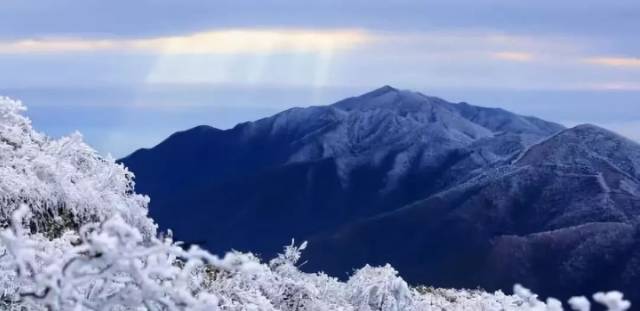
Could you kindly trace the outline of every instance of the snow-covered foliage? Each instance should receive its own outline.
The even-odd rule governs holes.
[[[112,160],[102,158],[76,135],[55,140],[33,131],[28,119],[20,114],[25,108],[18,102],[2,98],[0,102],[0,208],[4,228],[0,233],[0,309],[5,310],[338,310],[350,311],[457,310],[562,310],[562,303],[554,298],[543,302],[527,289],[517,285],[513,295],[495,292],[410,287],[391,266],[376,267],[366,266],[358,270],[345,282],[321,273],[303,273],[298,268],[298,260],[307,243],[287,245],[282,254],[266,263],[251,254],[232,252],[220,258],[194,246],[186,250],[169,237],[158,236],[152,220],[146,216],[147,199],[133,192],[132,174]],[[594,301],[613,311],[623,311],[631,307],[619,292],[594,294]],[[574,310],[589,310],[590,302],[584,297],[570,299],[569,304]]]
[[[40,234],[29,234],[21,225],[28,210],[26,206],[15,213],[11,227],[0,234],[4,256],[0,257],[2,295],[1,302],[4,308],[24,307],[30,310],[284,310],[344,310],[363,311],[436,310],[563,310],[561,302],[551,298],[543,302],[527,289],[516,284],[514,296],[478,291],[410,288],[391,266],[365,267],[356,271],[346,283],[322,274],[303,273],[295,266],[305,245],[297,247],[293,244],[285,248],[285,252],[266,264],[253,255],[234,252],[220,258],[194,247],[184,250],[169,239],[143,238],[139,230],[129,225],[117,215],[101,224],[86,224],[77,232],[67,232],[61,238],[48,239]],[[625,311],[631,306],[619,292],[595,294],[594,299],[612,311]],[[589,302],[583,297],[571,299],[570,304],[576,310],[589,310]]]
[[[48,236],[59,236],[65,228],[78,226],[83,223],[104,221],[115,213],[119,214],[128,223],[138,228],[146,235],[155,235],[155,225],[147,216],[148,197],[133,193],[133,175],[124,166],[115,163],[114,159],[101,157],[98,153],[82,141],[82,136],[78,133],[58,139],[52,139],[34,130],[29,119],[21,114],[26,108],[18,101],[0,97],[0,224],[6,225],[12,212],[22,204],[27,204],[33,213],[39,216],[32,219],[31,231],[44,233]]]

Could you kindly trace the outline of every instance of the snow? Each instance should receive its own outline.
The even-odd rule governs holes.
[[[340,162],[338,174],[344,185],[349,184],[348,177],[357,165],[377,165],[376,160],[390,154],[395,158],[404,156],[393,155],[395,151],[410,148],[423,157],[417,162],[418,168],[433,166],[442,157],[452,150],[462,150],[466,148],[478,149],[483,158],[476,159],[484,165],[508,159],[514,151],[509,150],[516,140],[522,149],[562,128],[557,125],[512,114],[502,110],[475,107],[467,104],[453,104],[440,99],[409,91],[402,91],[386,86],[361,96],[350,98],[328,106],[291,109],[267,119],[260,120],[250,127],[253,134],[257,135],[256,128],[262,128],[274,137],[294,137],[292,144],[298,150],[289,157],[289,162],[313,161],[323,158],[335,158]],[[388,180],[395,180],[405,174],[406,160],[398,159],[396,164],[389,172]],[[515,137],[505,135],[506,131]],[[387,187],[393,188],[393,181]]]
[[[532,146],[517,159],[514,163],[523,165],[543,162],[548,165],[573,165],[596,166],[606,165],[620,173],[632,179],[640,179],[640,147],[637,143],[597,126],[585,124],[577,126],[560,132]],[[579,159],[583,162],[575,163]],[[596,163],[600,165],[591,165]]]
[[[506,295],[500,291],[493,293],[463,290],[422,288],[411,288],[391,266],[373,267],[368,265],[355,271],[348,281],[342,282],[321,273],[313,274],[300,272],[297,265],[300,255],[306,244],[287,246],[282,254],[267,263],[263,263],[251,254],[232,252],[221,258],[194,247],[184,250],[169,239],[152,238],[145,241],[139,231],[125,222],[117,215],[99,225],[87,224],[76,233],[50,240],[38,235],[29,235],[20,225],[29,210],[26,206],[14,214],[14,226],[0,233],[0,241],[7,254],[0,259],[4,279],[0,285],[4,290],[4,302],[6,307],[34,310],[322,310],[384,311],[417,310],[564,310],[558,300],[550,298],[545,302],[540,301],[534,293],[519,285],[514,286],[514,295]],[[631,306],[619,292],[594,294],[594,300],[614,311],[625,311]],[[571,305],[585,307],[584,298],[573,298]]]
[[[607,307],[609,311],[621,311],[629,309],[631,307],[631,303],[623,299],[623,294],[617,291],[613,291],[608,293],[596,293],[593,297],[594,301],[598,302]]]
[[[12,213],[21,203],[27,203],[35,214],[51,215],[46,222],[34,222],[37,231],[56,235],[59,228],[70,222],[77,225],[90,220],[98,221],[105,220],[118,212],[129,223],[140,228],[147,235],[155,234],[155,225],[147,216],[148,197],[133,193],[133,174],[110,157],[104,158],[82,141],[82,136],[78,133],[58,139],[52,139],[34,130],[29,119],[21,115],[26,109],[20,102],[0,97],[0,201],[3,207],[0,211],[0,223],[6,223]]]
[[[475,107],[465,103],[454,104],[438,98],[411,91],[399,90],[388,85],[368,93],[343,100],[332,105],[290,109],[274,116],[247,125],[250,135],[260,135],[267,132],[269,137],[287,137],[294,151],[288,159],[289,163],[312,161],[333,157],[338,164],[337,172],[343,186],[348,186],[351,173],[359,166],[377,167],[382,159],[389,157],[396,159],[387,176],[387,185],[381,191],[393,191],[397,181],[407,174],[407,167],[418,169],[436,166],[440,160],[453,150],[474,150],[472,157],[477,166],[484,167],[508,160],[528,146],[564,129],[559,125],[533,118],[521,116],[499,109]],[[394,154],[400,150],[411,149],[412,154],[420,155],[420,160],[411,155]]]
[[[589,301],[586,297],[572,297],[568,302],[572,309],[578,311],[589,311],[591,307],[591,303]]]

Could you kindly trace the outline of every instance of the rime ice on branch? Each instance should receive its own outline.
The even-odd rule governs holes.
[[[104,158],[82,141],[82,136],[78,133],[58,139],[53,139],[34,130],[29,119],[21,114],[27,109],[19,102],[0,96],[0,224],[6,227],[10,214],[22,204],[26,204],[35,216],[32,220],[31,226],[32,232],[39,232],[51,237],[59,237],[66,229],[75,228],[84,223],[103,221],[115,214],[119,214],[128,223],[136,227],[146,235],[155,235],[156,228],[152,220],[147,217],[148,198],[133,192],[133,174],[110,157]]]

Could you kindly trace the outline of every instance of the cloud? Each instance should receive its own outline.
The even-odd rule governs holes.
[[[593,46],[583,39],[548,36],[534,36],[485,30],[419,31],[404,33],[344,28],[329,30],[295,28],[247,29],[235,28],[214,30],[183,35],[137,38],[116,38],[86,37],[82,38],[0,41],[0,67],[11,69],[14,74],[0,81],[6,87],[61,85],[82,85],[135,83],[150,84],[238,84],[255,86],[269,84],[322,87],[327,86],[368,86],[391,83],[408,87],[435,87],[567,90],[634,91],[640,89],[638,82],[640,71],[624,70],[587,63],[583,61],[594,55],[605,55],[593,50]],[[63,71],[65,75],[53,74]]]
[[[585,58],[585,62],[599,65],[617,67],[640,68],[640,58],[632,57],[596,57],[592,58]]]
[[[179,36],[172,36],[136,39],[104,39],[70,38],[29,39],[0,42],[0,53],[9,54],[40,53],[91,52],[107,51],[126,52],[139,52],[157,54],[229,54],[252,53],[303,52],[321,52],[332,50],[348,49],[374,40],[373,36],[365,31],[349,29],[327,30],[253,29],[231,29],[202,32]]]
[[[24,40],[4,42],[0,42],[0,53],[8,54],[12,54],[38,52],[79,52],[86,51],[107,50],[109,49],[114,50],[118,48],[116,41],[108,40],[82,40],[66,39],[46,40],[26,39]]]
[[[531,53],[525,52],[503,51],[504,52],[499,52],[491,53],[491,56],[496,59],[511,61],[522,62],[526,62],[531,61],[534,59],[534,55]]]
[[[607,90],[630,91],[640,91],[640,83],[634,82],[607,82],[609,83],[604,83],[598,84],[593,86],[593,89],[600,90]]]

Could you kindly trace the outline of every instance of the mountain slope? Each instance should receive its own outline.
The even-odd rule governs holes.
[[[204,126],[175,134],[151,150],[140,150],[121,161],[136,174],[137,190],[153,197],[149,211],[162,227],[174,229],[185,241],[204,243],[213,248],[256,250],[268,256],[293,237],[302,239],[323,231],[332,230],[346,223],[390,211],[448,188],[476,175],[485,169],[513,159],[529,145],[563,128],[559,125],[498,110],[449,103],[441,99],[386,86],[363,95],[344,100],[329,106],[290,109],[268,118],[240,124],[232,129],[224,131]]]
[[[346,225],[336,231],[315,236],[310,242],[309,258],[313,258],[309,268],[322,268],[334,273],[350,269],[352,264],[365,260],[370,263],[389,262],[398,268],[409,281],[434,283],[443,286],[465,286],[478,285],[488,288],[503,288],[516,279],[544,294],[552,293],[562,296],[588,291],[602,284],[638,293],[636,284],[640,275],[637,263],[640,258],[637,220],[640,215],[639,179],[640,145],[600,128],[588,124],[563,131],[531,147],[512,163],[488,170],[476,178],[398,210]]]

